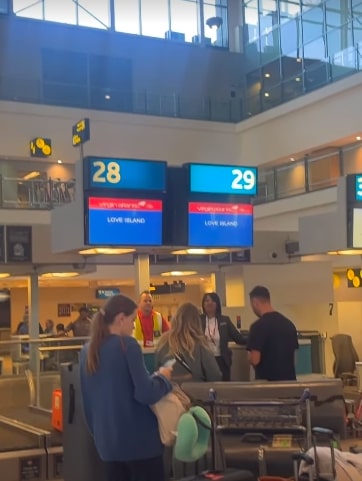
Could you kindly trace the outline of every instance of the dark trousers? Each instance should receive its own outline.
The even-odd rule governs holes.
[[[149,459],[138,460],[127,462],[106,462],[107,470],[107,481],[165,481],[163,458],[164,457],[161,456]]]
[[[226,364],[225,360],[220,356],[216,356],[215,358],[218,364],[220,370],[222,374],[222,381],[230,381],[231,373],[231,368],[230,366]]]

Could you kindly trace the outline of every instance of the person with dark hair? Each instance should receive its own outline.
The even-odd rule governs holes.
[[[74,337],[85,337],[89,336],[90,332],[91,324],[91,320],[89,316],[88,309],[84,306],[79,308],[79,315],[76,320],[69,323],[66,328],[66,333],[72,332]]]
[[[171,391],[172,387],[170,380],[172,368],[162,367],[153,375],[149,374],[144,364],[142,352],[138,343],[131,335],[133,330],[137,306],[134,301],[123,295],[111,297],[95,316],[92,323],[91,341],[83,347],[80,357],[81,387],[83,404],[86,421],[95,441],[95,445],[101,459],[105,462],[108,473],[107,481],[164,481],[163,448],[160,438],[157,419],[150,407]]]
[[[154,347],[161,336],[161,334],[169,330],[169,324],[163,317],[161,313],[153,309],[153,298],[149,291],[142,291],[139,297],[139,304],[135,321],[134,336],[144,347]]]
[[[255,286],[249,294],[252,311],[260,318],[254,322],[250,328],[247,348],[249,352],[249,361],[255,370],[255,378],[271,381],[290,381],[296,379],[295,360],[298,347],[298,335],[295,325],[287,318],[272,307],[269,290],[263,286]]]
[[[172,381],[180,382],[186,381],[203,382],[210,382],[221,381],[221,374],[217,363],[205,337],[201,322],[198,308],[193,303],[184,303],[179,307],[172,320],[170,330],[162,335],[156,349],[156,367],[161,366],[169,359],[177,355],[181,356],[189,368],[190,372],[178,362],[174,366]]]
[[[246,345],[246,339],[236,328],[229,317],[222,315],[221,302],[217,293],[212,292],[210,293],[205,293],[202,299],[202,312],[201,317],[202,327],[209,344],[221,371],[223,381],[230,381],[231,372],[232,356],[231,350],[229,349],[228,344],[231,340],[240,345]]]

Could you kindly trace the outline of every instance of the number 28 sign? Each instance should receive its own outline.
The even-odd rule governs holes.
[[[165,191],[166,187],[166,162],[160,161],[152,161],[132,159],[105,158],[97,157],[86,157],[83,164],[84,176],[84,188],[92,190],[106,189],[119,190],[159,191]]]

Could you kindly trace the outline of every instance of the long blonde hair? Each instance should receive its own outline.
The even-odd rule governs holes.
[[[101,346],[104,340],[109,334],[109,326],[114,322],[117,315],[122,313],[126,316],[131,315],[137,307],[136,303],[131,299],[123,295],[117,295],[110,298],[100,310],[93,317],[91,328],[91,337],[87,357],[87,371],[91,374],[95,373],[98,367],[99,361],[99,355]]]
[[[171,326],[170,330],[161,336],[157,346],[157,351],[167,344],[169,347],[169,354],[173,355],[179,352],[187,353],[193,358],[194,349],[196,345],[200,345],[208,349],[209,347],[206,338],[202,329],[202,325],[198,309],[193,303],[183,303],[178,309],[171,322]]]

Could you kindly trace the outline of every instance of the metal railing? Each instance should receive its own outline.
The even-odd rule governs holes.
[[[0,175],[0,208],[32,209],[39,210],[48,210],[60,205],[72,202],[75,198],[75,192],[76,186],[75,179],[66,180],[56,179],[34,179],[26,180],[22,178],[13,178]]]

